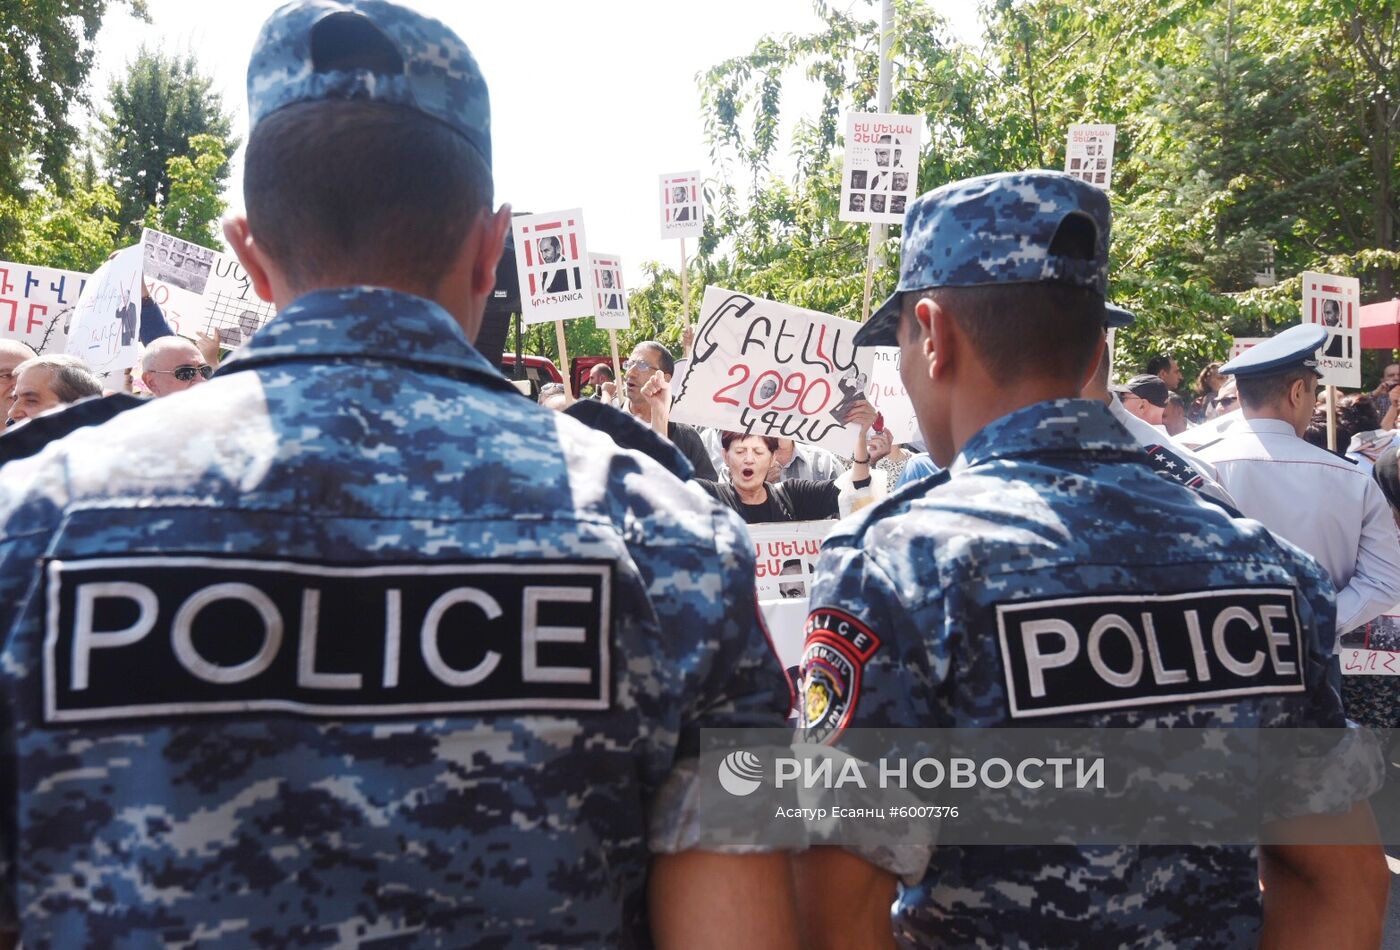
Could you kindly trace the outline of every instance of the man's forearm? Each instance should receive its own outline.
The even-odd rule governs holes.
[[[653,861],[649,883],[649,902],[653,940],[659,948],[680,947],[689,950],[727,950],[734,947],[772,948],[776,950],[796,950],[798,927],[790,865],[787,853],[733,855],[689,850],[680,854],[658,855]]]

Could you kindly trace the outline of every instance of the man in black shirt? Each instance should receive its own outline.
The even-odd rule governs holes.
[[[651,426],[653,430],[669,439],[693,465],[697,479],[715,480],[716,472],[700,437],[694,428],[685,424],[669,421],[670,395],[669,385],[674,369],[674,358],[666,347],[656,341],[644,341],[635,347],[629,359],[622,365],[629,411],[640,421]]]

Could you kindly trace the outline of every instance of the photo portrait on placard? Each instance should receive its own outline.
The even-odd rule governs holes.
[[[1067,136],[1065,172],[1085,182],[1108,191],[1111,181],[1113,147],[1116,134],[1116,126],[1109,124],[1077,124],[1071,126]]]
[[[588,272],[588,259],[581,208],[566,211],[516,216],[512,222],[517,272],[521,291],[522,319],[528,324],[593,315],[594,309],[592,290],[593,281]]]
[[[1321,326],[1327,330],[1328,335],[1320,351],[1318,367],[1325,385],[1358,388],[1361,384],[1361,351],[1358,315],[1360,292],[1359,280],[1355,278],[1306,272],[1301,276],[1303,287],[1303,321]]]
[[[629,328],[630,322],[620,258],[612,254],[589,253],[592,278],[595,324],[600,329],[622,330]]]
[[[208,281],[217,252],[147,227],[142,234],[143,278],[147,281],[157,280],[196,294],[202,294]]]
[[[698,171],[662,175],[660,179],[660,221],[662,238],[699,237],[703,232],[704,225],[703,194]]]
[[[917,193],[917,171],[922,120],[916,116],[852,113],[847,115],[847,123],[839,216],[841,220],[883,224],[902,224],[906,205]]]

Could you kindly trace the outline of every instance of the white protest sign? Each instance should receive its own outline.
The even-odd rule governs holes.
[[[595,299],[594,308],[595,324],[599,329],[612,330],[624,330],[629,327],[630,321],[620,261],[618,255],[590,253],[592,281]]]
[[[1359,279],[1305,272],[1301,276],[1303,291],[1303,323],[1320,325],[1328,330],[1328,337],[1319,352],[1319,367],[1324,385],[1358,389],[1361,385],[1361,356],[1359,314]]]
[[[704,229],[704,200],[698,171],[681,172],[660,175],[660,235],[662,239],[701,237]]]
[[[1259,338],[1251,337],[1233,337],[1229,359],[1233,360],[1241,355],[1253,347],[1267,341],[1270,338],[1264,337]]]
[[[94,373],[111,384],[111,377],[136,364],[141,296],[142,248],[137,244],[119,252],[94,273],[84,288],[75,307],[65,351],[84,360]]]
[[[841,199],[839,209],[839,220],[883,224],[902,224],[908,203],[916,195],[922,124],[918,115],[849,113],[847,117]]]
[[[193,337],[200,333],[210,335],[218,329],[221,346],[236,350],[275,314],[275,306],[257,297],[243,268],[234,257],[153,229],[145,229],[142,236],[143,275],[149,295],[160,308],[174,332]]]
[[[900,375],[900,347],[874,347],[869,383],[866,393],[868,399],[882,415],[885,429],[890,432],[895,444],[902,444],[922,439],[912,404]]]
[[[1369,675],[1400,676],[1400,605],[1396,605],[1387,613],[1376,618],[1361,628],[1341,634],[1336,650],[1343,675]]]
[[[71,315],[90,275],[79,272],[0,261],[0,338],[20,340],[39,353],[64,352]]]
[[[688,371],[682,385],[673,385],[672,420],[763,436],[785,437],[817,445],[847,457],[853,453],[858,427],[847,421],[850,412],[865,398],[873,355],[866,347],[857,351],[852,342],[860,324],[820,313],[709,286],[701,305],[699,327]]]
[[[571,209],[557,212],[518,216],[513,221],[516,264],[521,294],[523,322],[528,325],[593,315],[594,305],[591,295],[592,282],[588,275],[588,259],[582,209]]]
[[[754,543],[756,592],[760,600],[779,598],[806,598],[822,542],[836,525],[836,520],[754,524],[747,527]]]
[[[1111,185],[1116,126],[1111,124],[1076,124],[1069,127],[1065,171],[1072,176],[1107,191]]]

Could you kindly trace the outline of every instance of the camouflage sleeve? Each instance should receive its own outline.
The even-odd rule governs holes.
[[[789,682],[759,617],[755,593],[753,545],[742,522],[735,513],[714,504],[715,555],[697,572],[696,585],[690,590],[675,588],[653,599],[663,637],[683,637],[691,632],[703,646],[687,660],[694,664],[695,676],[687,679],[674,761],[651,810],[649,846],[655,853],[674,853],[698,846],[704,833],[698,801],[701,778],[698,765],[701,729],[783,729],[794,700]],[[754,850],[743,845],[733,850]]]
[[[941,601],[912,617],[885,571],[865,550],[828,541],[820,556],[811,595],[800,674],[801,735],[809,742],[836,743],[846,728],[891,728],[920,726],[918,698],[928,694],[932,680],[928,650],[923,638],[901,632],[940,629]],[[846,848],[855,855],[912,885],[922,879],[932,852],[932,841],[911,837]]]
[[[32,487],[43,484],[43,470],[34,459],[12,463],[0,470],[0,931],[18,928],[15,870],[17,833],[16,738],[4,685],[9,660],[5,648],[12,631],[38,584],[38,567],[58,522],[59,513],[54,501]]]

